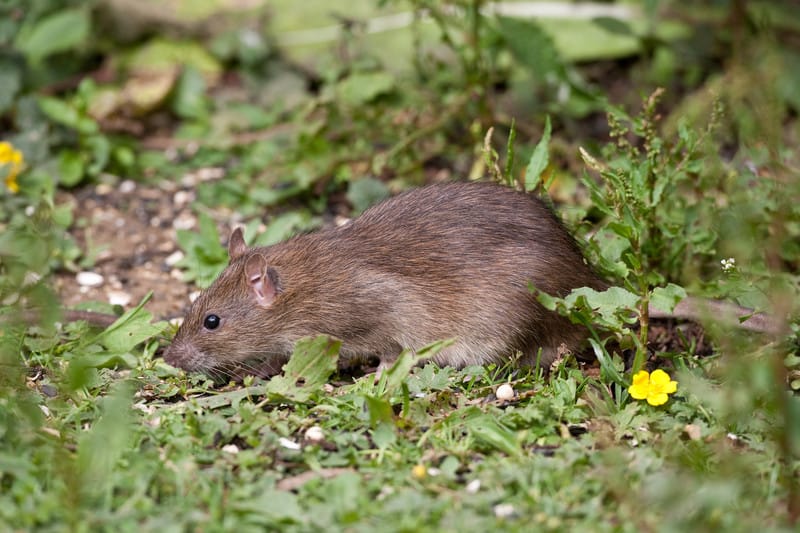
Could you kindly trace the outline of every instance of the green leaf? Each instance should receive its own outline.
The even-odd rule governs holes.
[[[59,164],[60,184],[66,187],[71,187],[76,185],[81,182],[86,173],[84,158],[81,154],[72,150],[65,149],[60,153],[59,160]]]
[[[21,30],[15,42],[15,48],[23,54],[31,63],[37,63],[53,54],[73,49],[82,44],[88,37],[91,25],[90,15],[88,9],[82,8],[67,10],[61,10],[51,15],[36,21],[32,27],[26,27]]]
[[[200,119],[207,116],[209,111],[209,106],[206,97],[206,83],[200,72],[193,68],[186,68],[181,75],[175,88],[172,103],[172,109],[179,117],[186,118]]]
[[[664,287],[658,287],[653,289],[651,293],[650,300],[651,305],[660,310],[668,313],[672,312],[677,304],[687,296],[686,290],[682,287],[671,283]]]
[[[184,278],[188,281],[194,280],[201,287],[207,287],[215,279],[228,263],[227,249],[220,244],[220,237],[213,219],[202,212],[199,217],[199,232],[184,230],[177,230],[176,235],[178,243],[185,253],[185,257],[178,262],[176,266],[187,269],[184,273]]]
[[[73,106],[59,99],[51,97],[39,97],[38,103],[41,110],[48,118],[55,122],[66,126],[86,135],[97,133],[100,129],[95,121],[83,115]]]
[[[562,61],[552,39],[537,23],[529,20],[501,16],[497,18],[498,30],[507,44],[514,59],[524,67],[534,76],[538,79],[543,79],[549,74],[562,71]]]
[[[78,443],[77,462],[81,490],[95,496],[103,493],[116,477],[112,475],[116,471],[117,463],[124,453],[132,446],[133,423],[133,414],[131,406],[134,389],[132,382],[123,381],[116,384],[110,394],[102,402],[102,415],[87,432],[82,432]]]
[[[464,425],[469,432],[480,442],[491,447],[499,450],[511,456],[521,456],[521,449],[514,432],[503,426],[499,423],[495,417],[481,411],[476,407],[472,406],[463,411]]]
[[[149,293],[137,306],[121,316],[95,339],[101,344],[112,354],[124,354],[130,351],[137,345],[163,332],[167,326],[166,322],[151,323],[154,316],[143,307],[153,294]]]
[[[544,131],[540,140],[533,152],[526,169],[525,178],[525,190],[529,192],[535,190],[541,182],[541,175],[547,167],[549,162],[549,156],[548,147],[551,136],[551,124],[549,116],[546,117]]]
[[[0,115],[11,107],[22,85],[22,73],[19,65],[9,58],[0,58]]]
[[[455,339],[448,339],[432,343],[422,348],[415,353],[410,350],[404,350],[392,366],[382,374],[381,378],[377,386],[378,396],[387,398],[394,394],[403,384],[414,366],[422,360],[431,358],[444,348],[452,344]]]
[[[352,106],[359,106],[369,103],[378,97],[388,93],[395,88],[395,77],[386,72],[373,72],[371,73],[355,73],[341,81],[336,88],[337,95],[343,103]]]
[[[338,355],[341,345],[340,341],[331,339],[324,334],[317,337],[302,339],[296,343],[294,351],[289,361],[283,368],[283,375],[277,376],[271,379],[266,388],[266,392],[271,395],[301,403],[308,401],[314,393],[320,391],[337,366]]]
[[[348,186],[347,199],[353,207],[354,215],[360,214],[371,206],[388,197],[391,194],[388,188],[382,181],[372,178],[364,178],[356,180],[350,182]]]
[[[595,24],[612,34],[627,36],[636,36],[629,24],[620,19],[611,17],[598,17],[591,20],[595,23]]]
[[[318,224],[312,217],[308,210],[297,210],[280,214],[271,220],[266,230],[257,237],[254,244],[261,246],[269,246],[287,239],[300,231],[305,231],[311,229]]]

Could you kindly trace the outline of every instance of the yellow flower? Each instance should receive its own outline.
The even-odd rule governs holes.
[[[427,475],[427,469],[423,464],[418,464],[413,467],[411,472],[414,479],[420,480],[424,479]]]
[[[672,380],[668,374],[661,369],[657,369],[651,374],[644,370],[639,371],[633,376],[632,383],[628,391],[634,399],[641,400],[646,399],[650,405],[657,406],[665,404],[668,399],[668,395],[677,391],[677,382]]]
[[[15,149],[9,142],[0,142],[0,167],[8,165],[11,167],[6,171],[5,182],[6,187],[13,193],[19,192],[19,186],[16,179],[22,169],[24,161],[23,155],[20,151]]]

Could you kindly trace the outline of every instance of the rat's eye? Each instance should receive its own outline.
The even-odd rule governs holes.
[[[204,319],[203,324],[205,328],[209,330],[213,330],[219,327],[221,320],[219,316],[214,314],[208,314]]]

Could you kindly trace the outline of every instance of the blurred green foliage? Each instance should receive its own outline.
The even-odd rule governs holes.
[[[279,1],[224,8],[217,2],[76,0],[7,0],[0,4],[0,138],[25,155],[17,193],[3,190],[0,206],[0,530],[232,529],[425,531],[466,529],[715,530],[792,530],[800,517],[798,482],[800,359],[798,352],[800,284],[800,166],[797,148],[800,105],[800,10],[790,2],[737,0],[606,2],[595,16],[577,16],[581,3],[565,3],[558,17],[522,17],[480,0],[362,0],[347,6]],[[509,367],[419,368],[408,353],[380,380],[331,378],[336,347],[321,339],[299,346],[285,379],[230,388],[177,372],[156,356],[167,324],[154,322],[143,301],[104,330],[79,322],[64,325],[50,276],[58,269],[74,269],[88,255],[71,236],[74,205],[60,202],[60,191],[129,179],[157,183],[212,167],[216,177],[194,185],[200,230],[177,232],[186,280],[204,287],[224,267],[227,257],[214,213],[236,211],[246,225],[249,242],[268,245],[342,214],[357,214],[397,190],[434,180],[488,176],[551,196],[599,270],[620,286],[600,294],[584,290],[547,304],[600,327],[591,338],[601,369],[584,373],[569,356],[552,368],[549,379]],[[628,312],[668,306],[688,291],[737,301],[783,318],[786,336],[772,340],[708,324],[716,354],[697,358],[690,342],[682,352],[650,355]],[[642,361],[666,365],[679,384],[678,393],[660,409],[630,400],[622,352],[606,340],[627,338]],[[501,383],[514,385],[515,399],[504,403],[492,394]]]

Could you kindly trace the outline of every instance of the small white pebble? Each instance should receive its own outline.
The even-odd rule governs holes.
[[[115,305],[126,306],[130,303],[132,299],[131,295],[123,291],[114,290],[107,293],[108,300],[111,305]]]
[[[165,259],[165,263],[171,267],[175,265],[185,257],[183,252],[181,250],[177,250],[171,254]]]
[[[507,518],[513,516],[515,512],[515,510],[512,504],[506,504],[501,504],[495,505],[493,509],[494,513],[497,518]]]
[[[176,318],[170,319],[169,322],[172,326],[179,327],[183,322],[183,317],[178,317]]]
[[[177,229],[181,229],[185,230],[192,229],[196,226],[197,222],[197,218],[189,214],[182,214],[173,220],[173,228]]]
[[[36,209],[34,206],[30,205],[26,207],[24,212],[26,216],[30,217],[34,215],[36,211]]]
[[[239,449],[236,445],[232,444],[229,444],[222,447],[222,451],[230,454],[234,455],[239,453]]]
[[[198,298],[201,293],[201,291],[192,291],[188,296],[191,303],[192,303]]]
[[[95,191],[96,194],[103,196],[110,194],[113,190],[112,186],[110,184],[106,183],[101,183],[96,186]]]
[[[24,275],[22,286],[27,287],[33,285],[37,283],[41,280],[41,276],[35,272],[29,271]]]
[[[136,187],[136,183],[131,180],[124,180],[119,186],[119,191],[125,194],[130,193],[134,191]]]
[[[470,494],[474,494],[478,492],[481,486],[481,481],[478,479],[474,479],[467,484],[465,488],[465,491]]]
[[[150,226],[155,228],[160,227],[162,222],[160,218],[158,217],[153,217],[150,221]]]
[[[174,268],[170,270],[170,277],[179,281],[183,281],[183,273],[180,269]]]
[[[434,467],[431,467],[427,469],[427,474],[431,476],[432,477],[438,476],[441,472],[442,471],[438,468]]]
[[[180,208],[184,206],[194,200],[194,195],[191,191],[179,190],[173,196],[173,202],[176,207]]]
[[[222,179],[225,175],[225,169],[217,167],[207,167],[198,169],[196,173],[199,180],[204,181],[208,181],[216,179]]]
[[[500,400],[506,401],[510,400],[514,398],[514,389],[510,385],[506,383],[499,386],[496,391],[496,397]]]
[[[279,445],[284,448],[292,450],[300,450],[301,446],[297,443],[291,440],[284,437],[280,437],[279,440]]]
[[[318,442],[324,440],[324,433],[321,427],[317,426],[310,426],[306,431],[304,436],[306,440],[313,442]]]
[[[94,272],[84,271],[80,272],[76,275],[76,279],[79,285],[86,287],[96,287],[101,285],[105,282],[103,276]]]
[[[46,405],[39,405],[40,409],[44,414],[45,416],[49,418],[51,417],[51,413],[49,409]]]
[[[352,219],[339,215],[337,215],[334,219],[334,224],[338,227],[342,227],[350,223]]]

